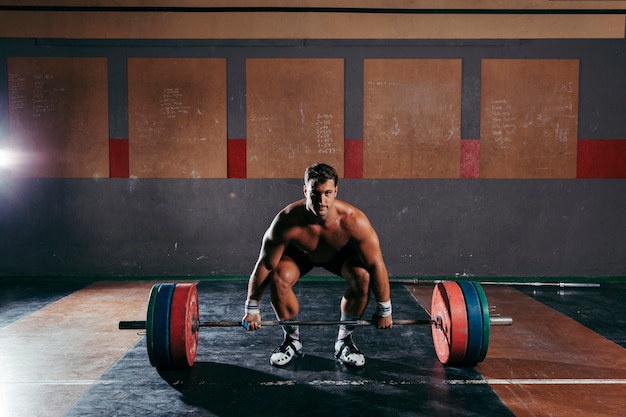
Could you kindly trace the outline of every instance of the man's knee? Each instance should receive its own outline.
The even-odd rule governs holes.
[[[296,264],[291,261],[281,261],[274,269],[271,274],[270,283],[272,290],[277,293],[281,293],[285,291],[289,291],[297,281],[299,277],[299,270]]]
[[[357,287],[360,292],[365,295],[369,293],[370,285],[370,275],[368,271],[364,269],[360,269],[357,275]]]
[[[370,275],[368,271],[364,268],[360,267],[353,267],[351,268],[346,268],[344,278],[346,278],[350,284],[351,288],[354,292],[356,296],[364,296],[369,294],[370,284]]]

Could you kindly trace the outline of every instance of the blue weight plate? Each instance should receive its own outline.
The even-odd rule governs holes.
[[[169,321],[172,296],[176,285],[174,284],[161,284],[156,299],[153,322],[153,335],[152,333],[154,356],[154,366],[157,368],[167,368],[171,365],[170,352],[170,325]]]
[[[471,282],[464,281],[459,283],[463,292],[465,299],[468,318],[468,343],[466,353],[462,363],[465,365],[474,365],[478,362],[481,352],[483,340],[483,315],[480,298],[475,287]]]
[[[483,340],[481,348],[481,352],[478,358],[478,362],[482,362],[485,358],[489,347],[490,339],[490,320],[489,305],[487,300],[486,295],[482,287],[478,282],[474,282],[473,284],[478,294],[481,304],[482,313],[483,319]]]

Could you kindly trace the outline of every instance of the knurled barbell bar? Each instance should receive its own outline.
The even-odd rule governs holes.
[[[437,283],[433,290],[430,319],[394,319],[394,325],[431,325],[434,347],[438,358],[443,364],[453,366],[472,366],[484,360],[490,343],[490,326],[511,325],[513,320],[509,317],[491,316],[485,293],[479,283],[462,281],[458,282],[448,281]],[[192,283],[178,283],[176,284],[157,284],[152,287],[148,302],[147,317],[145,321],[119,321],[119,329],[145,329],[148,355],[151,364],[160,369],[182,368],[193,366],[196,355],[199,327],[245,327],[245,323],[238,321],[200,321],[197,290],[196,285]],[[365,320],[341,321],[316,320],[310,321],[284,321],[260,321],[261,326],[278,326],[286,324],[308,326],[320,326],[345,324],[361,326],[374,325],[373,321]]]

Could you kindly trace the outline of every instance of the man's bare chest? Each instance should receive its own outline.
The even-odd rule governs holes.
[[[302,228],[293,235],[291,242],[310,255],[319,255],[332,254],[336,253],[348,243],[350,239],[349,233],[339,227],[328,228],[315,225]]]

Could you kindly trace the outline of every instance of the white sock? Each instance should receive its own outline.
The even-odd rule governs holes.
[[[299,340],[299,326],[295,325],[283,325],[282,327],[285,335],[290,337],[290,338],[295,340]]]
[[[343,324],[339,326],[339,330],[337,340],[341,340],[351,335],[356,327],[357,326],[352,324],[348,325],[343,325]],[[355,317],[347,314],[348,313],[342,313],[341,316],[341,321],[354,321],[359,320],[359,317]]]

